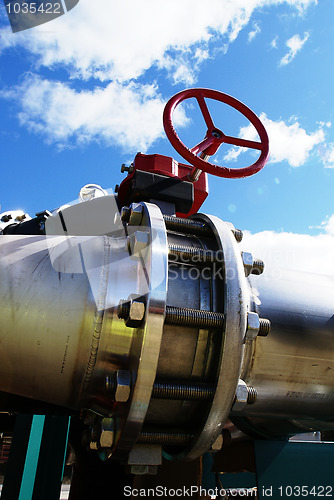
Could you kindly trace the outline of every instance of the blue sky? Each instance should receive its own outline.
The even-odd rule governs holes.
[[[1,211],[21,208],[31,215],[43,209],[52,209],[76,198],[81,187],[89,182],[112,188],[122,180],[121,163],[131,163],[137,151],[165,154],[182,161],[165,137],[162,126],[163,106],[174,93],[189,87],[207,87],[229,94],[242,101],[261,117],[269,135],[271,158],[266,167],[253,177],[238,180],[209,177],[210,194],[202,209],[253,233],[271,231],[276,234],[297,233],[322,237],[334,234],[333,184],[334,180],[334,33],[333,29],[334,5],[333,0],[212,0],[208,9],[202,0],[152,0],[117,2],[106,0],[80,0],[79,4],[66,15],[39,27],[12,34],[4,8],[0,3],[0,145],[1,179],[0,195]],[[187,104],[177,116],[177,129],[184,142],[190,147],[204,137],[206,131],[194,105]],[[227,133],[250,133],[240,114],[229,113],[213,101],[209,106],[217,126]],[[244,166],[254,161],[252,154],[220,149],[213,161],[231,167]]]

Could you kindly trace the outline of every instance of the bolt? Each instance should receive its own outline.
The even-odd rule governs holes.
[[[247,386],[247,404],[249,405],[254,404],[257,398],[257,391],[254,387],[250,386]]]
[[[125,300],[121,299],[118,305],[118,308],[117,313],[119,318],[122,319],[128,319],[129,315],[130,306],[130,302]]]
[[[134,167],[132,163],[129,167],[124,164],[122,164],[121,169],[121,173],[129,172],[127,173],[131,174],[134,171]]]
[[[245,271],[245,274],[247,278],[250,274],[254,274],[258,275],[263,273],[264,269],[264,263],[262,260],[258,259],[253,259],[253,257],[251,253],[245,252],[241,252],[241,255]]]
[[[266,336],[269,334],[271,327],[271,323],[269,319],[259,318],[258,314],[254,312],[248,312],[247,318],[247,322],[246,339],[252,341],[258,336]]]
[[[153,386],[152,397],[158,399],[182,400],[193,401],[200,401],[209,400],[213,399],[216,389],[214,385],[201,383],[193,384],[189,383],[177,382],[170,382],[156,381]]]
[[[119,184],[116,184],[114,190],[115,193],[118,193],[119,189]]]
[[[253,266],[251,272],[252,274],[259,275],[263,273],[264,269],[264,262],[260,259],[254,259]]]
[[[165,324],[180,326],[184,326],[201,328],[208,329],[221,329],[224,327],[225,319],[224,315],[221,313],[209,311],[205,311],[193,309],[181,308],[170,306],[166,306],[165,320]]]
[[[260,318],[260,324],[258,336],[267,336],[270,332],[271,327],[271,323],[270,320],[262,318]]]
[[[1,218],[1,222],[8,222],[12,219],[12,215],[10,214],[6,214]]]
[[[233,224],[230,222],[224,221],[225,223],[229,228],[233,234],[237,242],[239,242],[242,240],[243,236],[243,234],[241,230],[235,228]]]
[[[242,241],[243,235],[243,234],[242,230],[238,229],[234,229],[233,232],[234,235],[236,240],[238,243]]]
[[[108,418],[106,417],[102,419],[101,424],[101,432],[99,440],[99,445],[103,448],[111,448],[113,444],[114,440],[115,429],[114,428],[114,422],[113,418]]]
[[[136,231],[127,237],[127,241],[126,245],[128,250],[130,250],[132,255],[138,257],[140,253],[144,251],[147,247],[149,239],[148,235],[146,232],[142,231]]]
[[[27,215],[28,214],[21,214],[23,215],[19,215],[14,219],[17,221],[21,222],[26,219]]]
[[[139,226],[142,220],[143,214],[143,206],[139,203],[132,203],[130,207],[131,211],[130,214],[129,221],[128,221],[130,225]]]
[[[130,207],[124,206],[123,206],[121,210],[121,218],[122,222],[127,223],[128,223],[131,211]]]

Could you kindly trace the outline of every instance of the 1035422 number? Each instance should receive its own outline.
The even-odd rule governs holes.
[[[24,3],[16,2],[11,3],[7,3],[6,8],[9,15],[12,14],[59,14],[59,15],[63,14],[62,7],[60,2],[53,2],[55,3],[49,2],[44,3],[30,2],[22,2]]]
[[[296,485],[292,486],[286,485],[288,486],[282,486],[278,487],[279,495],[283,498],[294,497],[292,498],[299,497],[310,497],[312,496],[317,498],[322,497],[333,498],[333,487],[329,485],[325,486],[320,485],[318,486],[302,486]]]

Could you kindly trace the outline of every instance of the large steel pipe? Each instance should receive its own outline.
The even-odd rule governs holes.
[[[0,235],[0,391],[58,405],[72,411],[90,410],[114,438],[107,443],[108,454],[123,460],[136,443],[145,441],[143,436],[150,435],[155,444],[160,441],[173,458],[196,458],[214,445],[229,417],[244,430],[269,436],[273,422],[279,422],[273,435],[334,428],[334,346],[333,323],[334,283],[329,277],[280,271],[278,276],[268,272],[261,261],[251,259],[238,248],[239,235],[232,226],[215,217],[196,215],[186,223],[164,217],[156,204],[142,203],[122,212],[123,223],[118,222],[117,230],[94,236],[94,228],[82,237],[80,228],[70,236],[67,228],[83,210],[87,227],[88,214],[107,201],[86,202],[51,216],[47,237]]]

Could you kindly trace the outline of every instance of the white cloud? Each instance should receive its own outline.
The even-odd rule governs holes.
[[[328,221],[328,229],[326,234],[319,234],[315,236],[304,234],[296,234],[284,232],[279,233],[272,231],[265,231],[253,234],[248,231],[244,231],[244,236],[240,246],[242,250],[252,253],[255,258],[259,258],[263,260],[265,264],[265,273],[268,278],[277,276],[277,268],[299,272],[299,271],[334,276],[334,215]]]
[[[334,143],[330,143],[325,147],[324,151],[320,151],[321,156],[324,163],[325,168],[334,168]]]
[[[111,82],[104,88],[98,87],[94,90],[78,92],[73,89],[67,84],[45,80],[35,75],[30,75],[21,86],[5,93],[5,97],[19,101],[22,109],[19,115],[21,124],[25,125],[33,131],[41,134],[50,142],[55,142],[60,146],[64,146],[74,143],[82,143],[93,140],[101,140],[107,144],[115,144],[130,150],[136,151],[140,149],[144,152],[153,141],[163,134],[161,119],[164,103],[156,88],[152,85],[138,85],[133,82],[125,85],[115,82]],[[179,113],[174,116],[181,127],[186,120],[181,107]]]
[[[64,16],[30,30],[12,34],[8,27],[0,29],[0,53],[12,46],[22,47],[34,56],[33,75],[28,75],[25,80],[10,93],[5,91],[1,93],[2,97],[14,96],[21,109],[19,116],[22,124],[43,135],[49,140],[64,145],[70,140],[82,142],[94,139],[127,146],[145,149],[161,134],[161,122],[162,98],[154,86],[143,85],[138,79],[151,67],[165,71],[173,82],[194,85],[202,63],[214,54],[213,42],[219,40],[224,48],[233,41],[248,23],[255,9],[266,6],[289,5],[300,13],[317,0],[211,0],[210,9],[203,9],[203,0],[150,0],[119,2],[99,0],[92,6],[91,0],[80,0],[77,6]],[[35,76],[45,68],[65,70],[62,83]],[[79,81],[95,78],[96,89],[89,91],[74,90],[73,79],[77,88]]]
[[[326,232],[326,233],[332,236],[334,236],[334,214],[330,216],[327,216],[325,220],[320,224],[322,225],[318,227],[322,229]]]
[[[284,66],[288,64],[294,59],[297,54],[303,47],[306,42],[309,38],[309,33],[305,32],[307,33],[304,33],[304,37],[302,38],[297,34],[292,37],[288,40],[287,39],[286,46],[287,46],[289,50],[285,56],[280,60],[280,66]]]
[[[306,162],[314,147],[324,142],[325,138],[325,134],[323,128],[319,128],[317,131],[309,133],[301,127],[298,121],[294,118],[293,124],[286,124],[283,120],[275,121],[268,118],[265,113],[261,113],[260,118],[268,133],[270,150],[270,162],[275,163],[286,161],[293,167],[297,167],[302,165]],[[259,140],[255,129],[251,124],[241,129],[239,134],[241,138],[257,141]],[[228,160],[236,160],[240,154],[247,150],[243,148],[232,148],[223,159]]]
[[[278,39],[278,34],[272,41],[270,45],[271,48],[273,49],[277,49],[278,45],[277,43]]]
[[[188,68],[191,68],[191,60],[199,44],[209,42],[213,37],[224,36],[231,42],[237,37],[241,29],[247,25],[254,10],[260,7],[281,4],[287,4],[300,11],[306,8],[316,0],[227,0],[212,0],[209,8],[203,9],[203,0],[170,0],[166,2],[162,0],[127,0],[127,2],[113,2],[102,0],[95,2],[93,8],[90,0],[80,0],[79,4],[67,14],[47,24],[10,36],[14,43],[25,48],[37,56],[38,64],[50,67],[59,64],[65,65],[73,75],[85,78],[93,76],[103,80],[115,79],[122,81],[136,78],[155,63],[163,66],[168,51],[174,49],[183,52],[184,56],[188,53]],[[8,29],[0,31],[1,42],[8,44]]]
[[[254,25],[253,30],[249,32],[248,37],[248,42],[251,42],[261,31],[261,29],[257,23],[254,23]]]

